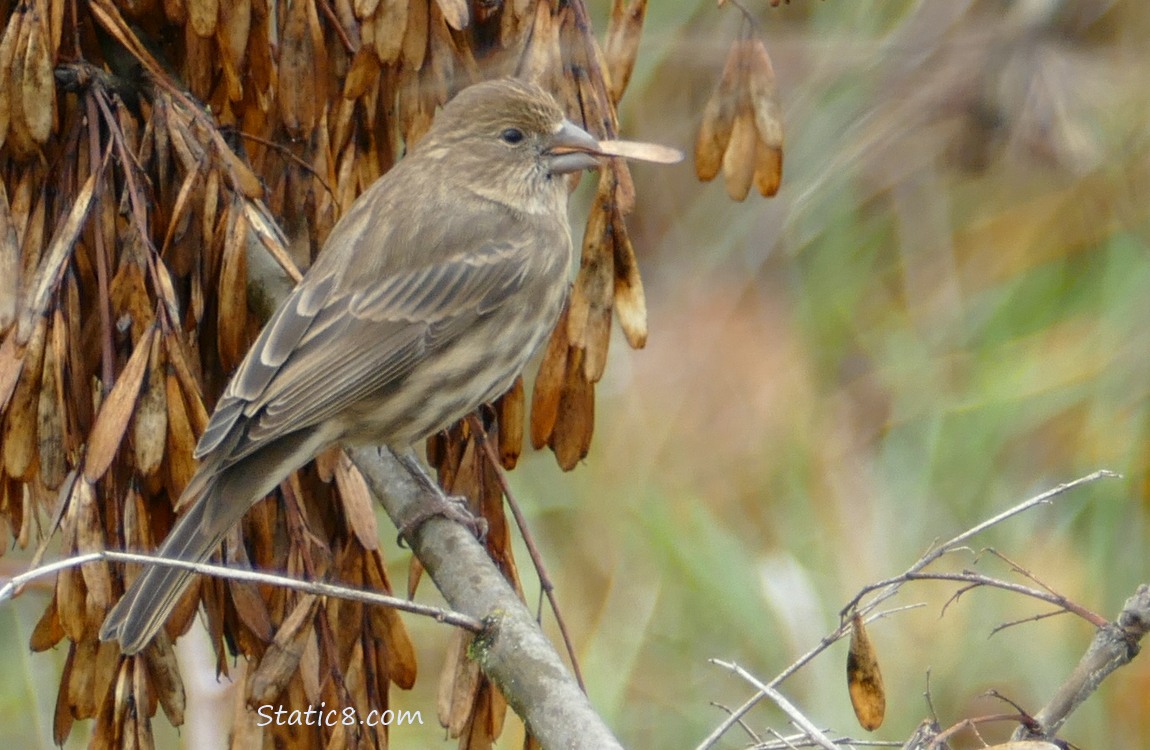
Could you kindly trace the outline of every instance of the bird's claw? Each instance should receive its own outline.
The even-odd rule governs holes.
[[[397,543],[400,547],[408,546],[404,541],[413,539],[414,532],[428,520],[433,517],[439,516],[459,523],[466,528],[482,543],[486,541],[489,525],[485,518],[476,515],[471,511],[467,497],[443,494],[432,496],[420,504],[420,508],[401,524],[398,530]]]

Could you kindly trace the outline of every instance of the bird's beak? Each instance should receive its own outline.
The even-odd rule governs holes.
[[[568,120],[564,119],[560,128],[548,139],[544,151],[551,174],[565,174],[587,169],[594,169],[600,166],[599,155],[599,142],[591,135]]]

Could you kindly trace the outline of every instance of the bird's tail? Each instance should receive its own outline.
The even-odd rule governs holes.
[[[288,474],[310,460],[324,445],[313,431],[305,430],[280,438],[265,448],[221,470],[210,460],[199,468],[181,497],[180,504],[186,508],[157,552],[159,557],[194,562],[206,560],[228,531],[237,524],[249,508],[266,495]],[[107,617],[100,631],[100,640],[119,640],[123,654],[134,654],[144,648],[161,628],[190,582],[192,571],[169,566],[151,565],[146,567]]]
[[[122,653],[132,654],[142,649],[161,628],[190,582],[192,572],[185,569],[159,565],[146,566],[133,584],[108,615],[100,631],[100,640],[120,640]],[[205,561],[222,539],[228,528],[210,528],[202,522],[209,506],[220,503],[218,484],[213,477],[207,480],[208,486],[201,496],[193,498],[186,513],[182,515],[157,552],[159,557],[195,562]],[[246,507],[237,502],[241,516]]]

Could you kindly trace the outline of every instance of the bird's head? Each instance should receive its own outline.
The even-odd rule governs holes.
[[[483,174],[475,190],[485,196],[530,212],[549,210],[566,196],[562,175],[599,166],[598,141],[566,118],[553,97],[537,85],[516,79],[505,78],[476,84],[465,89],[445,105],[425,137],[417,146],[416,153],[438,156],[444,164],[462,176]]]

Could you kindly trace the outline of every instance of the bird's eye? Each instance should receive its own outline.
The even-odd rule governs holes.
[[[522,131],[516,128],[507,128],[501,132],[500,136],[501,140],[509,144],[514,145],[523,141],[525,137]]]

